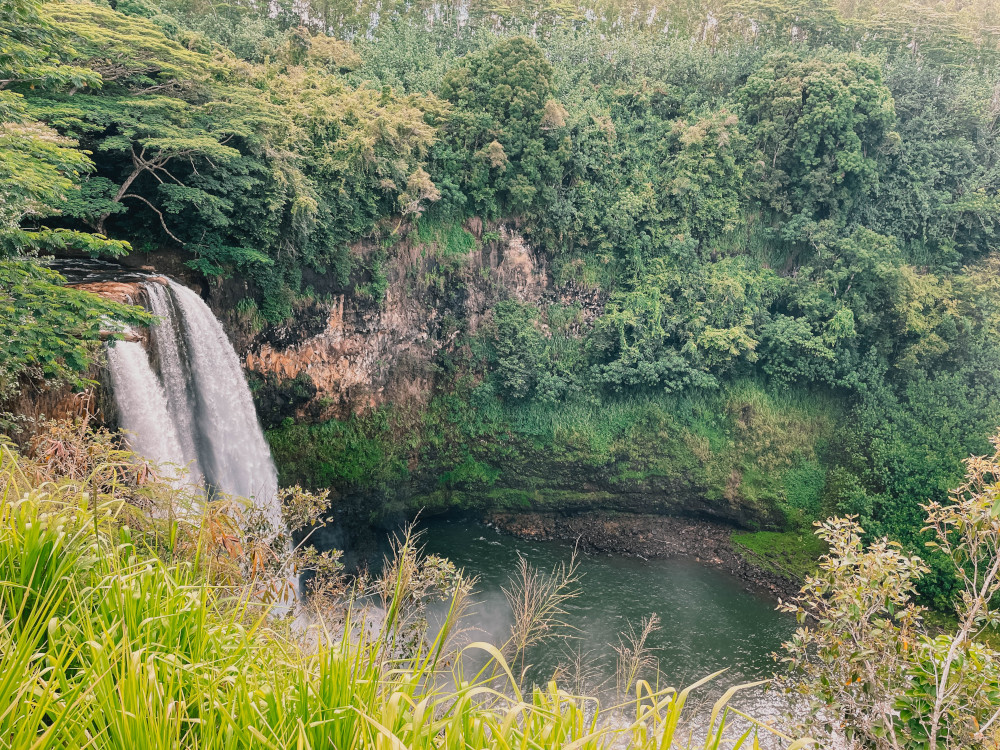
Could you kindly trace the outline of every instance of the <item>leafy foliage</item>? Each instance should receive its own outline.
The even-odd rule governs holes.
[[[945,503],[933,501],[923,505],[929,536],[927,546],[949,561],[958,575],[958,596],[951,601],[957,616],[956,626],[936,636],[922,624],[922,609],[913,603],[917,579],[930,572],[924,561],[884,538],[864,546],[861,528],[853,517],[835,518],[818,524],[817,535],[829,544],[830,552],[820,558],[819,572],[808,578],[797,602],[784,605],[784,610],[796,613],[801,626],[785,647],[791,676],[804,682],[786,687],[806,693],[819,709],[809,723],[842,720],[869,747],[986,748],[995,741],[1000,713],[1000,656],[977,639],[998,624],[1000,617],[993,607],[1000,585],[1000,437],[993,456],[968,459],[966,480]]]
[[[566,110],[552,96],[553,69],[537,44],[521,36],[500,41],[486,50],[467,56],[461,66],[449,70],[441,82],[441,96],[453,106],[444,126],[445,139],[434,156],[446,195],[451,202],[471,212],[489,217],[535,213],[551,201],[554,184],[561,175],[560,162],[568,153],[563,137]],[[461,189],[461,194],[449,194],[448,189],[453,182]]]
[[[944,496],[969,452],[981,452],[1000,415],[1000,325],[995,296],[1000,221],[996,10],[983,0],[953,5],[787,1],[464,3],[241,2],[209,8],[199,0],[123,0],[118,3],[11,0],[0,14],[0,249],[19,262],[39,253],[122,254],[134,246],[179,260],[200,275],[241,277],[264,324],[281,324],[309,297],[348,293],[375,306],[388,302],[410,237],[434,246],[435,281],[420,288],[451,322],[465,301],[486,288],[484,324],[475,333],[458,326],[440,354],[435,404],[405,425],[298,425],[272,433],[298,474],[346,484],[376,484],[408,474],[399,467],[428,460],[451,488],[465,475],[484,485],[511,467],[511,446],[531,444],[539,424],[572,424],[582,413],[647,400],[676,399],[627,434],[647,445],[701,400],[739,401],[747,381],[760,393],[807,392],[818,406],[832,399],[844,407],[841,430],[767,478],[769,452],[711,451],[711,466],[697,469],[695,440],[660,457],[614,458],[601,430],[566,431],[567,440],[601,443],[600,451],[565,449],[566,460],[622,462],[622,473],[682,475],[729,503],[754,502],[793,525],[827,510],[858,514],[871,534],[888,534],[911,547],[922,543],[920,503]],[[557,305],[517,303],[492,279],[480,283],[455,270],[476,249],[497,248],[508,230],[519,230],[550,274]],[[66,376],[85,359],[56,353],[48,371],[20,348],[10,371]],[[942,604],[955,584],[945,564],[932,556],[919,590]],[[558,316],[589,294],[593,306],[564,327]],[[343,458],[343,445],[356,437],[364,447],[357,462]],[[73,301],[52,309],[89,320]],[[459,392],[475,400],[459,408],[450,398]],[[711,444],[719,435],[708,426],[699,437]],[[461,440],[488,442],[479,452]]]
[[[789,221],[782,234],[794,232],[810,222],[830,220],[843,224],[878,182],[880,157],[898,137],[890,131],[894,121],[891,93],[882,83],[878,67],[870,61],[856,57],[828,60],[817,58],[802,60],[786,53],[764,61],[739,92],[743,118],[750,133],[760,171],[758,186],[763,201]]]
[[[112,337],[120,337],[121,333],[108,326],[112,320],[124,324],[146,324],[152,318],[142,310],[103,300],[89,293],[64,287],[60,275],[31,263],[14,260],[1,260],[0,265],[0,332],[4,342],[0,355],[0,394],[7,395],[16,387],[18,379],[26,375],[67,382],[75,387],[85,384],[85,375],[96,354],[96,346],[105,331]]]
[[[127,242],[110,240],[101,234],[31,225],[41,219],[59,214],[82,175],[94,167],[86,153],[78,149],[76,141],[37,121],[29,103],[20,93],[3,89],[11,84],[41,89],[100,85],[101,77],[95,70],[64,65],[61,58],[75,54],[63,29],[32,0],[17,0],[0,8],[0,36],[5,40],[0,59],[0,301],[0,334],[5,342],[0,353],[0,398],[9,398],[25,376],[66,381],[75,386],[82,385],[84,374],[92,363],[102,332],[117,325],[144,323],[150,319],[144,313],[98,299],[89,293],[64,288],[58,275],[37,266],[32,258],[39,253],[70,250],[99,254],[124,255],[130,248]]]
[[[537,308],[506,300],[493,309],[492,355],[491,360],[498,391],[504,398],[514,401],[534,398],[546,402],[558,402],[575,386],[577,379],[574,367],[578,352],[558,350],[558,340],[553,341],[551,331],[548,340],[539,327],[540,323]]]
[[[679,264],[662,259],[653,260],[634,290],[613,294],[605,313],[596,324],[590,344],[592,352],[604,363],[596,366],[596,378],[617,390],[630,387],[662,387],[668,392],[682,391],[691,387],[712,387],[718,382],[716,377],[741,364],[757,361],[758,330],[770,298],[776,293],[778,279],[771,272],[744,258],[729,258],[716,263],[704,265],[683,261]]]

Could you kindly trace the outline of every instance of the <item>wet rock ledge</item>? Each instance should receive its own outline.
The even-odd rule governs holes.
[[[724,570],[743,581],[747,588],[775,599],[788,600],[798,593],[802,582],[786,578],[752,564],[736,551],[732,542],[733,527],[704,520],[652,515],[602,512],[596,511],[569,515],[529,512],[525,513],[495,512],[487,515],[483,520],[503,532],[526,539],[545,540],[577,540],[581,550],[589,554],[610,554],[637,557],[642,559],[684,557]]]

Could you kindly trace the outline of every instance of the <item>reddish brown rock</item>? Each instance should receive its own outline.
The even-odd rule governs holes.
[[[122,332],[101,331],[100,336],[101,340],[106,341],[110,340],[116,336],[121,340],[132,342],[142,342],[146,339],[134,330],[130,329],[122,333]]]
[[[435,372],[433,363],[442,351],[450,352],[459,344],[457,320],[470,335],[487,322],[497,301],[510,298],[539,307],[555,302],[580,305],[580,312],[573,333],[584,333],[593,319],[591,308],[599,310],[604,304],[599,291],[552,288],[545,256],[534,249],[515,229],[502,225],[485,226],[479,218],[468,221],[465,228],[480,241],[488,228],[496,239],[477,243],[464,255],[432,242],[422,242],[405,226],[399,230],[403,238],[390,249],[390,257],[381,263],[389,285],[378,301],[354,292],[336,294],[323,303],[319,327],[286,342],[278,336],[250,347],[244,359],[248,370],[289,380],[305,372],[318,390],[312,404],[301,408],[311,419],[342,418],[388,403],[418,407],[429,399]],[[385,250],[375,242],[361,242],[352,249],[363,267]]]
[[[137,304],[140,299],[142,285],[138,282],[95,282],[69,285],[73,288],[93,293],[107,299],[124,304]]]

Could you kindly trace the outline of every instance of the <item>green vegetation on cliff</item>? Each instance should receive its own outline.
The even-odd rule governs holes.
[[[289,424],[269,431],[269,439],[286,481],[348,489],[402,487],[403,502],[413,506],[566,509],[611,508],[634,511],[714,514],[743,525],[805,523],[819,513],[826,472],[819,461],[835,427],[837,409],[804,394],[768,393],[749,381],[725,391],[686,398],[663,394],[591,401],[503,404],[485,387],[459,386],[455,392],[439,395],[416,420],[393,408],[321,425]],[[379,506],[395,505],[379,495]]]
[[[425,503],[619,507],[707,513],[753,526],[795,527],[830,512],[857,514],[866,530],[921,546],[922,501],[942,497],[1000,421],[1000,314],[998,308],[997,26],[993,4],[869,3],[718,0],[633,7],[585,0],[569,4],[409,4],[242,2],[209,8],[194,0],[79,2],[17,0],[0,12],[0,140],[0,235],[4,256],[22,265],[39,252],[76,251],[171,253],[208,278],[240,276],[254,300],[243,305],[259,326],[283,324],[311,301],[343,293],[376,307],[386,303],[389,261],[417,242],[433,262],[410,290],[441,315],[426,324],[437,351],[430,402],[390,404],[343,421],[282,425],[274,412],[273,444],[286,479],[374,497],[373,511]],[[562,301],[528,304],[496,281],[483,319],[473,326],[463,307],[472,285],[460,270],[470,254],[493,247],[512,226],[532,245]],[[88,353],[52,351],[38,365],[22,346],[4,366],[3,379],[83,371]],[[35,316],[5,275],[0,296],[15,299],[14,340],[51,342],[52,316]],[[955,593],[948,561],[932,558],[924,590],[944,605]],[[100,332],[90,323],[73,329],[92,343]],[[597,300],[596,312],[574,302],[585,292]],[[107,311],[78,310],[91,323]]]

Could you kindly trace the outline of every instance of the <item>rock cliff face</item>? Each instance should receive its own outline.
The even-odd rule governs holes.
[[[554,302],[579,305],[578,332],[583,333],[604,306],[601,291],[570,286],[554,290],[545,258],[514,228],[501,224],[487,226],[476,217],[460,228],[472,242],[457,253],[440,237],[421,238],[414,225],[400,224],[388,254],[374,239],[360,242],[350,249],[361,271],[344,286],[324,276],[306,274],[308,285],[317,290],[314,298],[296,305],[292,320],[277,326],[256,327],[238,308],[239,301],[258,292],[239,276],[207,280],[185,266],[186,254],[163,249],[155,254],[156,266],[148,266],[149,256],[129,256],[122,261],[126,267],[148,274],[163,273],[198,291],[224,324],[250,375],[279,387],[294,381],[307,384],[308,398],[297,398],[293,416],[311,420],[344,418],[388,403],[418,407],[427,402],[434,380],[433,359],[440,350],[453,346],[460,330],[473,335],[488,320],[491,308],[503,298],[537,305]],[[96,281],[73,285],[123,303],[143,304],[140,282]],[[386,282],[383,294],[366,292],[373,263],[380,263]]]
[[[484,226],[475,220],[431,236],[413,227],[402,227],[390,248],[373,241],[358,244],[352,251],[364,273],[356,275],[350,288],[328,289],[299,307],[292,323],[247,335],[243,352],[264,427],[343,420],[391,405],[391,424],[376,435],[352,433],[347,425],[313,434],[305,430],[277,436],[276,455],[286,483],[301,482],[332,488],[339,508],[368,520],[390,512],[435,511],[462,508],[579,512],[605,509],[710,518],[742,526],[781,527],[785,519],[770,499],[741,491],[740,459],[712,457],[700,438],[674,426],[649,426],[637,441],[624,440],[612,450],[595,453],[582,444],[539,445],[530,435],[511,430],[482,436],[474,448],[468,435],[449,433],[448,417],[435,416],[442,403],[431,400],[456,383],[441,372],[449,365],[476,373],[475,355],[468,342],[488,323],[498,302],[511,299],[541,308],[554,303],[576,307],[572,334],[585,337],[607,301],[597,289],[554,284],[546,258],[509,225]],[[209,301],[225,316],[224,287],[209,290]],[[241,331],[239,317],[230,314],[232,330]],[[737,443],[754,443],[755,437],[739,435]]]
[[[440,242],[421,241],[412,228],[404,228],[382,268],[387,284],[380,300],[364,294],[365,285],[333,294],[328,302],[304,307],[292,328],[268,332],[247,344],[245,358],[248,371],[271,381],[290,382],[306,374],[316,389],[313,397],[298,407],[296,416],[314,419],[342,418],[388,404],[421,406],[430,397],[434,375],[432,363],[437,351],[452,346],[460,330],[473,335],[488,318],[490,308],[501,298],[535,304],[578,296],[586,311],[598,311],[602,303],[597,292],[562,290],[558,296],[552,289],[545,261],[517,232],[500,225],[484,236],[482,221],[468,221],[464,229],[478,241],[463,254],[451,253]],[[361,243],[354,251],[363,263],[370,263],[380,249],[373,243]]]
[[[141,304],[143,294],[140,282],[97,281],[88,283],[70,284],[69,286],[83,291],[87,291],[110,300],[123,304]]]

